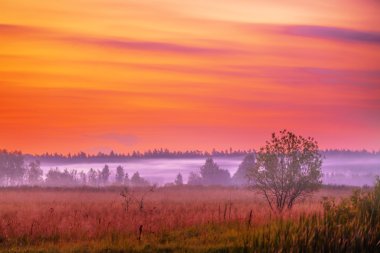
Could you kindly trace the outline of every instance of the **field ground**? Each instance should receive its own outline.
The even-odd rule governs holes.
[[[133,189],[125,198],[120,195],[122,188],[112,187],[105,189],[79,188],[69,189],[15,188],[0,190],[0,252],[134,252],[138,251],[151,252],[243,252],[250,248],[265,249],[265,229],[273,230],[287,228],[287,222],[293,221],[298,222],[309,216],[321,216],[323,209],[321,201],[323,197],[339,199],[350,196],[354,188],[344,187],[325,187],[296,205],[291,212],[286,212],[281,219],[272,214],[264,199],[257,192],[244,189],[207,187],[202,188],[188,187],[178,187],[158,188],[151,192],[147,189]],[[264,236],[258,242],[249,239],[252,233],[257,237]]]

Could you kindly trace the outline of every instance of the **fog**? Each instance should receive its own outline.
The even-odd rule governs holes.
[[[129,160],[123,163],[106,163],[110,167],[111,173],[110,180],[112,181],[115,177],[115,171],[117,166],[122,165],[130,177],[134,172],[139,172],[141,176],[145,178],[151,183],[162,185],[173,182],[178,173],[182,174],[186,183],[190,172],[198,172],[200,167],[205,162],[205,158],[187,159],[141,159]],[[322,169],[323,173],[323,184],[347,185],[356,186],[373,185],[375,181],[376,176],[380,176],[380,158],[376,158],[370,159],[348,159],[324,158]],[[105,165],[105,163],[80,163],[76,164],[40,164],[45,174],[51,168],[63,169],[82,171],[87,173],[90,169],[101,170]],[[222,158],[214,158],[214,160],[221,168],[226,169],[230,172],[231,176],[235,173],[239,165],[242,161],[244,157]]]

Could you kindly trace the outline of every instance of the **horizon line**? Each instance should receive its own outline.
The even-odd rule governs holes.
[[[111,150],[104,152],[105,151],[91,152],[81,151],[65,153],[61,152],[53,152],[55,151],[48,152],[36,153],[28,152],[24,152],[21,150],[16,150],[18,149],[13,150],[5,148],[0,148],[0,153],[1,151],[14,152],[20,152],[22,155],[41,156],[48,154],[51,155],[59,155],[63,156],[83,154],[92,156],[96,156],[101,154],[104,155],[111,155],[112,152],[115,155],[123,155],[127,156],[132,155],[136,152],[140,155],[146,155],[146,153],[155,151],[167,151],[171,154],[177,153],[179,152],[183,153],[188,152],[200,152],[201,155],[211,155],[215,152],[219,152],[219,153],[223,152],[228,151],[227,154],[236,153],[255,153],[258,149],[253,148],[249,149],[235,149],[231,148],[221,149],[212,148],[211,150],[191,149],[183,150],[178,150],[166,148],[157,148],[141,150],[133,150],[126,152],[119,152],[115,150]],[[323,149],[319,149],[320,152],[338,151],[341,152],[363,152],[371,154],[376,154],[380,153],[380,148],[377,150],[371,149],[373,150],[365,149],[366,148],[360,149],[334,148],[325,148]]]

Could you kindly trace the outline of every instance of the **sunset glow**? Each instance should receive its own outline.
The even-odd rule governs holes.
[[[0,148],[15,149],[33,153],[52,152],[91,152],[115,150],[121,152],[163,147],[176,150],[195,149],[258,148],[269,136],[271,132],[286,128],[301,134],[315,136],[322,148],[338,148],[380,150],[380,3],[376,1],[301,1],[295,0],[279,1],[221,0],[162,0],[148,1],[96,0],[66,1],[1,0],[0,8]]]

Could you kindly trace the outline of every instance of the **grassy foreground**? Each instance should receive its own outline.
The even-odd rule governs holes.
[[[99,229],[98,233],[91,236],[86,234],[72,234],[68,238],[68,227],[63,228],[55,227],[64,225],[58,221],[52,222],[53,216],[43,216],[47,223],[51,222],[52,230],[44,230],[42,223],[36,232],[20,230],[18,235],[15,230],[13,235],[5,228],[4,215],[2,217],[0,240],[0,252],[380,252],[380,182],[376,187],[366,192],[357,191],[350,197],[336,204],[332,200],[324,199],[321,212],[317,210],[304,209],[296,215],[292,214],[285,214],[281,217],[267,217],[263,223],[260,219],[264,219],[265,215],[248,212],[246,216],[227,217],[230,206],[223,207],[219,218],[219,208],[215,213],[217,218],[211,219],[212,215],[202,223],[198,220],[185,224],[183,219],[189,219],[188,215],[184,217],[178,216],[184,210],[179,210],[173,202],[168,208],[174,208],[175,215],[166,219],[174,220],[173,226],[166,226],[163,222],[156,227],[150,227],[146,224],[159,222],[159,216],[154,219],[154,214],[147,212],[142,216],[137,210],[127,212],[125,217],[131,217],[135,220],[141,219],[135,224],[140,224],[132,231],[117,230],[115,224],[109,226],[108,230]],[[205,203],[199,203],[202,213],[206,210],[209,214],[213,213],[210,206],[205,205]],[[196,215],[196,207],[188,206],[188,211]],[[169,213],[159,213],[164,221]],[[243,207],[237,199],[233,199],[239,208]],[[218,194],[208,201],[216,201]],[[152,218],[148,222],[146,214]],[[116,215],[120,214],[115,207]],[[154,204],[158,206],[161,200]],[[74,232],[81,228],[76,227]],[[74,214],[70,212],[65,215]]]

